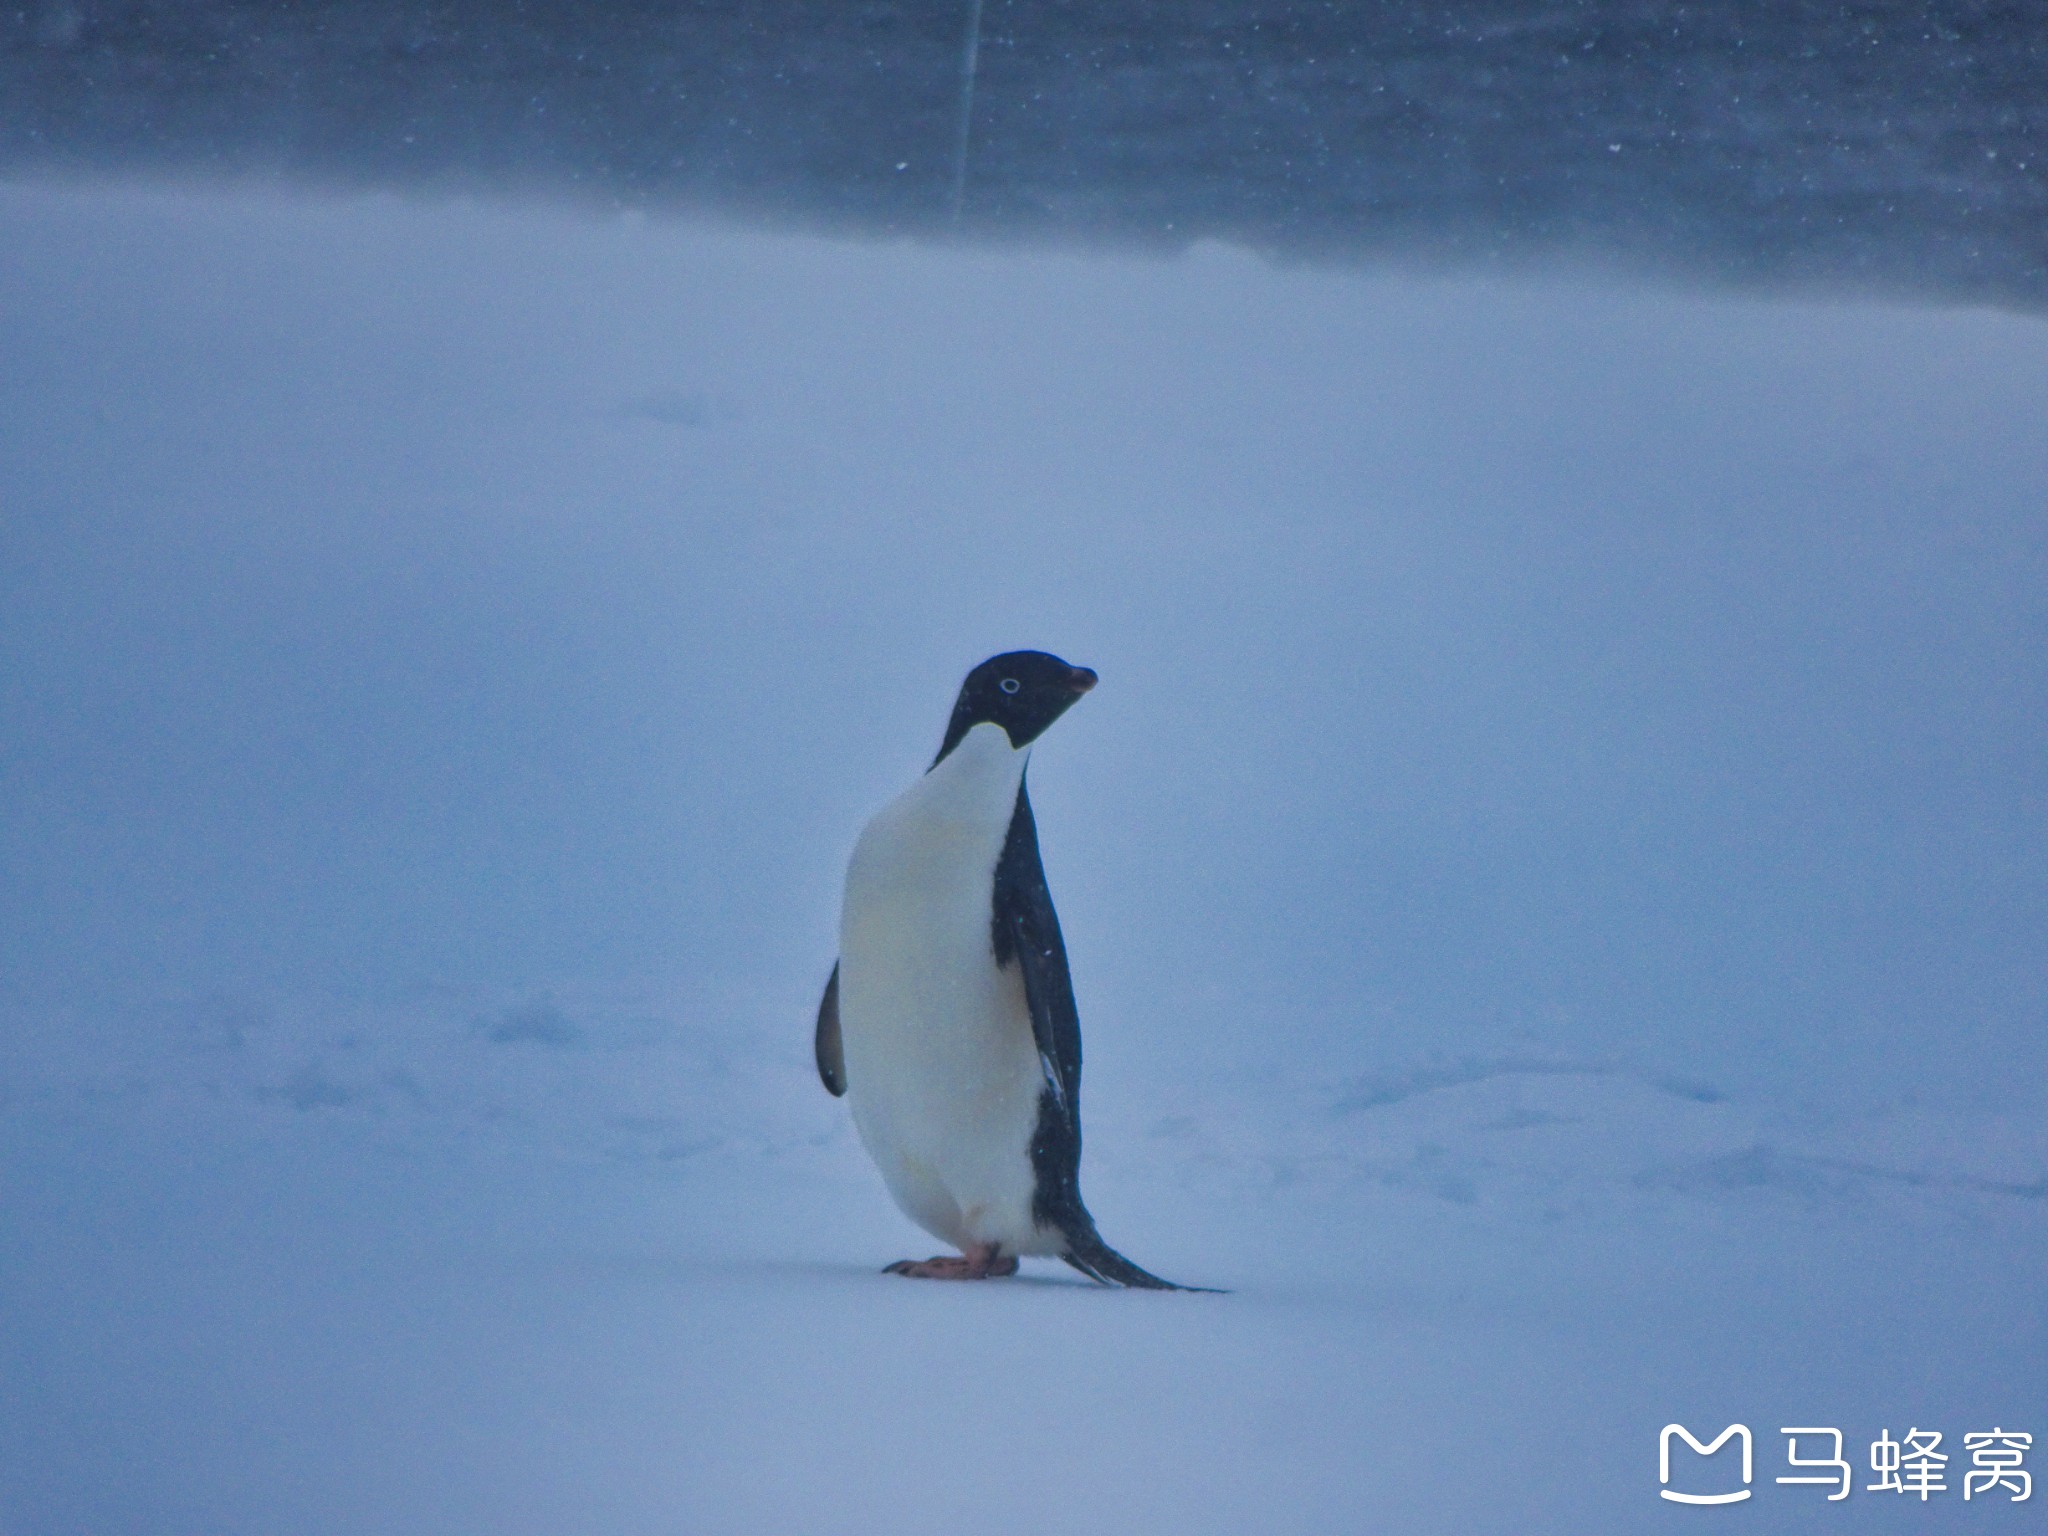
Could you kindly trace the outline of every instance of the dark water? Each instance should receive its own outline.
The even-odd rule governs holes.
[[[1305,256],[1395,255],[1473,261],[1594,253],[1711,279],[1897,288],[2032,307],[2048,299],[2048,6],[2042,0],[1834,3],[1811,0],[1384,0],[1357,4],[987,0],[958,222],[973,234],[1178,242],[1211,234]],[[528,4],[468,0],[280,5],[264,0],[19,0],[0,12],[0,170],[177,166],[401,185],[502,185],[884,231],[951,229],[966,1]]]

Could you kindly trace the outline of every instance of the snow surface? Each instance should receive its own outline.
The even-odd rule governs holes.
[[[1286,270],[1210,247],[1175,262],[853,244],[516,207],[299,199],[275,190],[13,186],[0,208],[0,1533],[58,1532],[1461,1531],[2036,1529],[2042,1506],[1960,1501],[1961,1434],[1995,1425],[2046,1434],[2048,746],[2048,326],[1999,313],[1735,302],[1558,276],[1513,284]],[[1112,1294],[1049,1265],[985,1287],[914,1285],[875,1271],[930,1244],[894,1212],[807,1059],[843,861],[862,818],[927,762],[961,671],[1016,644],[1054,648],[1105,679],[1035,754],[1032,784],[1088,1038],[1086,1191],[1107,1236],[1141,1263],[1229,1296]],[[1880,1429],[1942,1428],[1951,1490],[1930,1503],[1780,1486],[1783,1424],[1840,1425],[1857,1461]],[[1657,1430],[1757,1431],[1756,1498],[1707,1511],[1657,1500]]]

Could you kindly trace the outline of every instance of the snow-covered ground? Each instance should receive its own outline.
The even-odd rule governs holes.
[[[2048,913],[2048,325],[2002,314],[1731,301],[1547,275],[1512,284],[1277,269],[1209,248],[1178,262],[853,244],[508,207],[299,199],[275,190],[11,187],[0,209],[0,1532],[181,1532],[1562,1531],[2038,1528],[2043,1503],[1962,1502],[1966,1431],[2048,1431],[2048,1086],[2042,924]],[[1142,1263],[1228,1296],[1111,1294],[1050,1266],[986,1287],[917,1286],[875,1271],[931,1245],[892,1210],[807,1059],[841,865],[861,818],[927,761],[959,673],[1009,645],[1043,645],[1101,670],[1104,685],[1041,744],[1032,782],[1088,1036],[1086,1190],[1108,1237]],[[1755,1430],[1754,1498],[1713,1510],[1657,1499],[1657,1434]],[[1950,1487],[1929,1502],[1864,1490],[1870,1440],[1940,1428]],[[1782,1486],[1785,1424],[1844,1429],[1858,1491]]]

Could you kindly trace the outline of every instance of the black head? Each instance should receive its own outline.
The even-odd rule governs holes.
[[[962,684],[936,763],[942,760],[976,724],[991,723],[1003,726],[1014,748],[1022,748],[1040,735],[1083,694],[1097,683],[1097,674],[1090,669],[1073,666],[1045,652],[1021,651],[994,656],[973,669]]]

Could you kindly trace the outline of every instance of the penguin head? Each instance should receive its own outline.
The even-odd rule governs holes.
[[[1014,749],[1020,749],[1032,742],[1097,682],[1097,674],[1088,668],[1072,666],[1058,657],[1039,651],[1017,651],[994,656],[973,669],[962,684],[936,763],[942,760],[976,724],[994,723],[1004,728]]]

